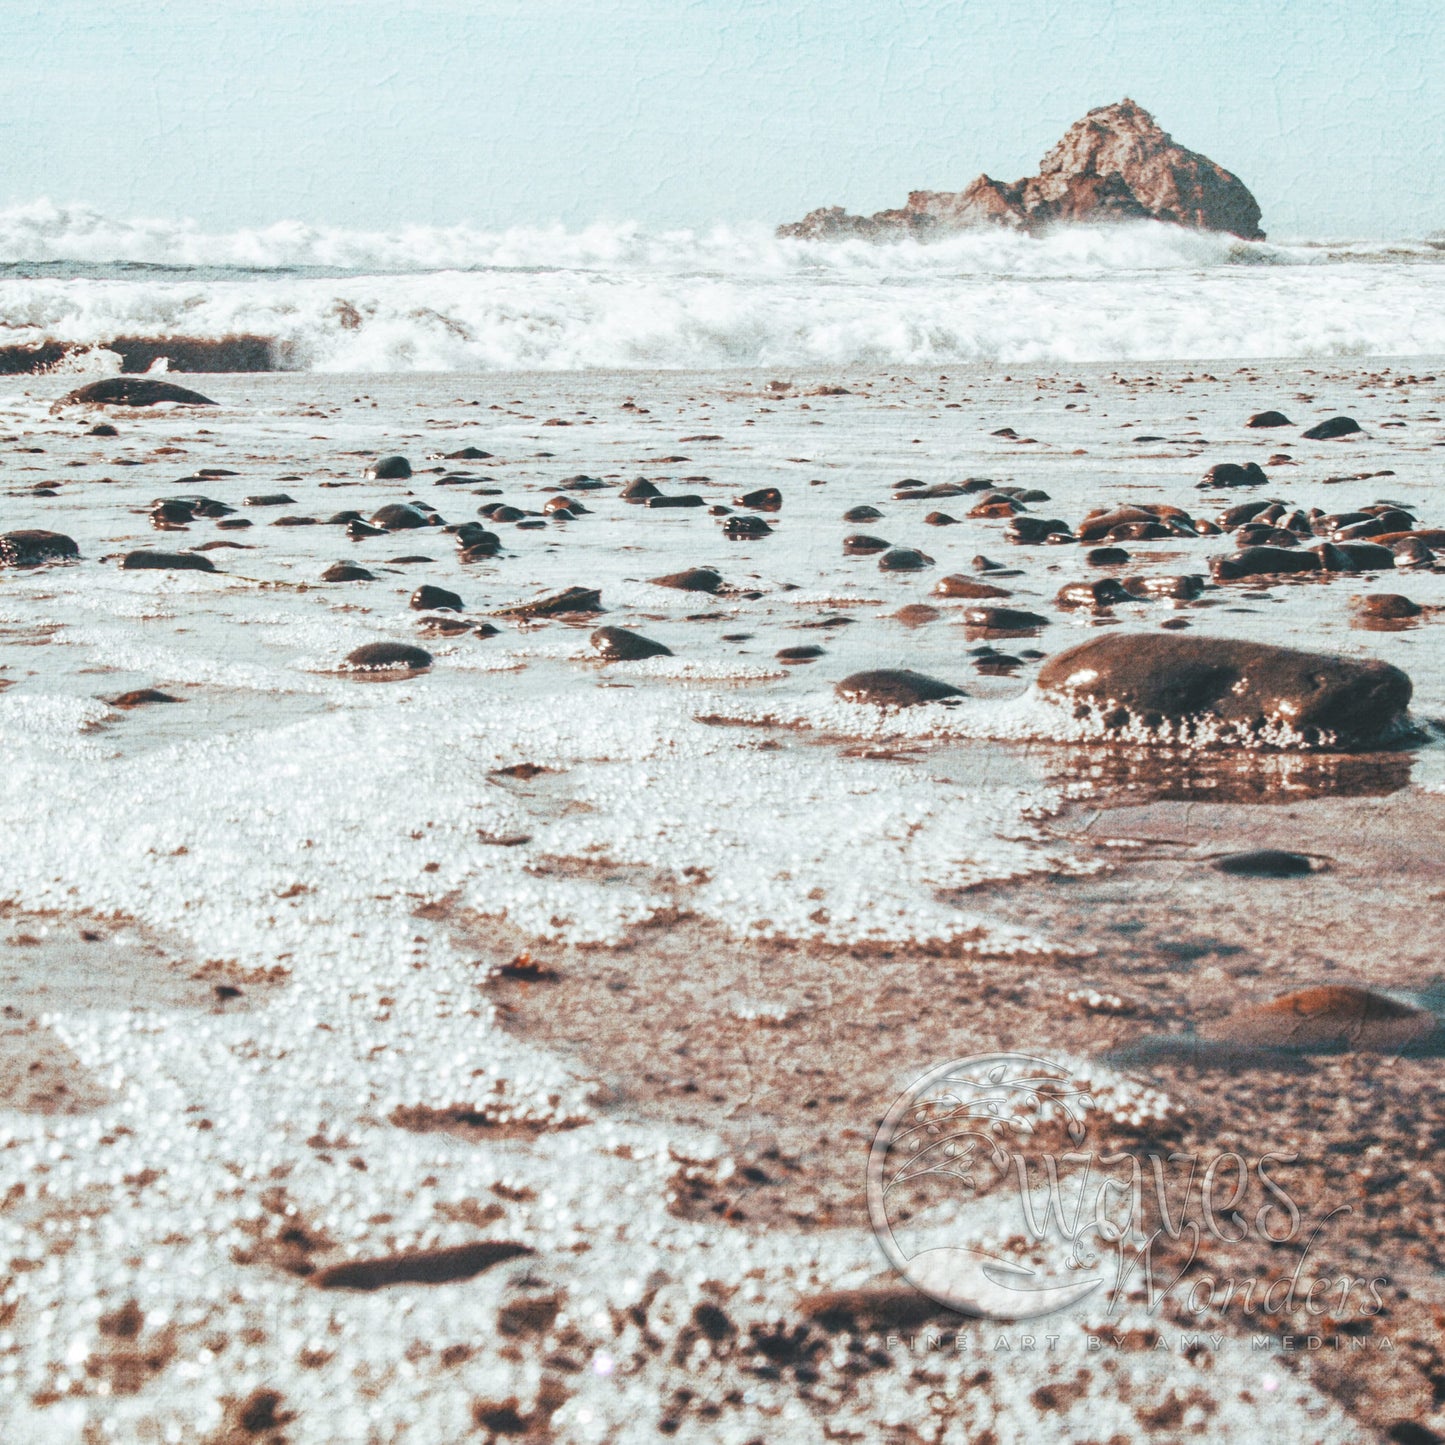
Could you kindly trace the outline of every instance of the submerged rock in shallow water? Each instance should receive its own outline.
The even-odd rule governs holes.
[[[854,673],[836,684],[835,692],[846,700],[890,707],[904,707],[963,695],[963,690],[933,677],[904,669],[881,669]]]
[[[20,530],[0,534],[0,567],[29,567],[52,561],[78,558],[78,547],[74,540],[65,534],[42,530]]]
[[[346,661],[351,668],[360,670],[423,669],[431,666],[433,659],[430,653],[421,648],[406,644],[390,642],[375,642],[359,647],[348,654]]]
[[[1037,684],[1043,693],[1075,704],[1075,716],[1095,717],[1113,732],[1135,724],[1150,732],[1164,725],[1203,725],[1219,732],[1221,741],[1333,742],[1350,748],[1385,741],[1399,732],[1413,691],[1409,676],[1391,664],[1304,652],[1260,643],[1180,635],[1110,633],[1052,657],[1042,667]]]
[[[58,405],[80,404],[143,407],[168,402],[186,405],[215,406],[217,402],[199,393],[166,381],[143,375],[123,375],[89,383],[67,394]]]
[[[625,628],[609,626],[596,629],[590,636],[591,645],[600,656],[609,661],[624,661],[639,660],[656,656],[672,656],[671,649],[658,642]]]

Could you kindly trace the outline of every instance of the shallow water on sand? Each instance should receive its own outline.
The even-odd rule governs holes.
[[[537,1393],[536,1360],[509,1357],[492,1330],[499,1301],[530,1269],[565,1292],[577,1363],[553,1417],[571,1438],[600,1438],[663,1387],[638,1354],[631,1386],[612,1373],[626,1351],[607,1320],[657,1287],[684,1318],[707,1281],[755,1278],[757,1309],[878,1266],[864,1232],[821,1232],[806,1247],[679,1216],[664,1201],[679,1162],[720,1156],[710,1125],[610,1108],[575,1057],[503,1029],[479,963],[516,946],[622,945],[670,918],[694,921],[707,968],[743,972],[752,946],[931,948],[952,959],[1039,960],[1077,947],[1066,910],[1018,906],[1018,881],[1099,875],[1112,863],[1064,817],[1093,802],[1399,795],[1445,783],[1434,744],[1353,759],[1234,753],[1217,759],[1069,745],[1070,720],[1029,694],[1036,659],[982,673],[960,603],[931,595],[937,579],[992,557],[1011,602],[1051,618],[1035,635],[986,640],[1000,651],[1056,653],[1102,626],[1145,632],[1172,621],[1202,632],[1389,659],[1413,676],[1417,719],[1445,716],[1445,672],[1430,613],[1407,631],[1358,631],[1348,598],[1386,590],[1445,605],[1445,577],[1431,570],[1211,589],[1194,603],[1129,603],[1098,619],[1057,610],[1058,587],[1093,575],[1077,546],[1010,547],[1001,520],[925,525],[934,507],[962,518],[970,500],[898,501],[893,483],[984,476],[1049,492],[1033,512],[1077,522],[1091,505],[1166,500],[1208,517],[1242,496],[1194,490],[1207,464],[1288,454],[1259,493],[1338,511],[1389,498],[1445,524],[1437,477],[1445,388],[1415,359],[1389,368],[1072,369],[1025,379],[969,372],[768,377],[733,374],[440,377],[204,377],[220,409],[116,413],[117,438],[86,436],[92,413],[49,411],[67,383],[29,378],[0,392],[4,528],[48,527],[78,540],[80,563],[0,573],[0,896],[28,917],[106,917],[142,928],[207,975],[272,990],[263,1008],[135,1006],[77,983],[36,1010],[108,1102],[76,1114],[10,1114],[0,1126],[0,1185],[25,1185],[6,1241],[37,1264],[9,1288],[25,1327],[0,1340],[0,1389],[32,1411],[82,1422],[106,1373],[98,1316],[132,1297],[171,1334],[166,1366],[119,1410],[196,1433],[220,1419],[220,1398],[271,1383],[302,1413],[299,1439],[325,1438],[322,1420],[434,1440],[466,1428],[472,1396]],[[326,1261],[505,1233],[542,1256],[455,1293],[341,1296],[314,1289],[256,1243],[284,1218],[304,1219]],[[579,473],[610,485],[568,492],[590,511],[537,529],[498,523],[499,557],[463,565],[450,535],[431,527],[351,543],[330,515],[416,498],[458,523],[499,499],[532,511]],[[639,476],[718,505],[763,485],[784,493],[770,536],[734,543],[708,510],[628,506],[616,486]],[[964,687],[963,700],[888,716],[835,698],[834,682],[879,665],[913,668]],[[418,643],[435,655],[430,671],[364,686],[342,663],[359,644]],[[146,515],[154,499],[202,492],[255,525],[156,532]],[[1203,573],[1228,538],[1130,544],[1129,574]],[[493,637],[428,633],[406,599],[423,582],[453,589]],[[604,616],[520,623],[500,609],[567,586],[600,588]],[[216,573],[120,571],[113,559],[132,548],[180,550],[215,541]],[[598,622],[632,628],[669,646],[673,656],[604,666],[587,641]],[[907,575],[841,553],[842,537],[859,530],[926,552],[934,564]],[[1270,1427],[1284,1439],[1325,1438],[1348,1428],[1308,1391]],[[716,567],[730,587],[719,597],[660,588],[646,579],[689,566]],[[906,1406],[917,1386],[902,1374],[855,1407],[866,1423]],[[1306,443],[1299,430],[1339,411],[1360,419],[1364,440]],[[472,1347],[464,1366],[405,1356],[400,1336]],[[365,481],[366,462],[396,452],[418,469],[410,481]],[[369,567],[377,581],[324,585],[321,570],[341,558]],[[103,700],[145,686],[181,699],[122,712]],[[1279,407],[1295,427],[1249,432],[1246,416]],[[1028,1421],[1027,1389],[1009,1390],[1002,1415]],[[768,1020],[755,998],[736,1026],[753,1038]],[[244,1360],[213,1343],[258,1330]],[[493,454],[479,461],[428,460],[470,445]],[[762,1391],[738,1420],[785,1408]],[[789,666],[776,653],[809,644],[823,655]],[[841,513],[865,503],[884,516],[853,525]],[[245,497],[281,491],[291,503],[248,507]],[[26,1244],[40,1228],[64,1250]]]

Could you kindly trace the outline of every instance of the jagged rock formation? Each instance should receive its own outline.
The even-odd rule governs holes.
[[[1176,144],[1146,110],[1127,98],[1116,104],[1090,110],[1042,159],[1038,175],[1007,184],[982,174],[961,192],[912,191],[905,207],[857,217],[838,207],[820,208],[798,222],[778,227],[778,236],[805,239],[873,239],[923,238],[991,224],[1035,232],[1055,223],[1156,219],[1196,229],[1226,232],[1248,239],[1263,239],[1260,208],[1244,182],[1206,157]]]

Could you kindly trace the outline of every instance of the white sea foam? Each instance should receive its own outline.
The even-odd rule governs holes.
[[[91,210],[42,202],[0,212],[0,331],[0,345],[62,344],[98,347],[122,337],[216,340],[237,335],[264,338],[277,368],[368,372],[905,365],[1421,354],[1445,350],[1445,300],[1434,266],[1443,253],[1426,243],[1279,246],[1153,224],[1068,228],[1037,238],[991,229],[927,243],[781,241],[762,225],[654,232],[633,223],[488,231],[465,226],[354,231],[284,222],[258,229],[212,234],[190,222],[114,220]]]

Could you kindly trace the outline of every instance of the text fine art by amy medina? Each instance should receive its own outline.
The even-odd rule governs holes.
[[[823,1445],[1347,1445],[1445,1442],[1445,110],[1445,10],[1431,1],[917,0],[907,4],[528,0],[6,0],[0,62],[0,1440],[7,1445]]]

